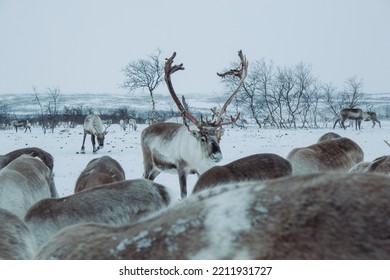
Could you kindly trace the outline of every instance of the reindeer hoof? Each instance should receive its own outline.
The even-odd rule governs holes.
[[[85,151],[82,151],[79,153],[84,154],[85,154]]]

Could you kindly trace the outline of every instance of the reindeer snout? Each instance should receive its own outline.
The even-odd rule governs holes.
[[[223,156],[222,157],[222,153],[218,152],[219,153],[214,153],[211,155],[211,159],[215,162],[217,162],[221,161]]]

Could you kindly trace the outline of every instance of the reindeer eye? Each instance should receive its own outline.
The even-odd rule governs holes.
[[[201,136],[201,141],[204,142],[202,143],[207,142],[207,140],[206,136]]]

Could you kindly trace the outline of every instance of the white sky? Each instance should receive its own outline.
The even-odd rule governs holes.
[[[102,0],[0,0],[0,93],[30,93],[34,85],[43,90],[49,87],[59,87],[62,92],[99,92],[122,93],[126,91],[118,86],[125,80],[121,70],[130,61],[145,58],[159,48],[163,51],[162,58],[168,57],[177,50],[176,64],[182,62],[187,70],[175,73],[174,84],[178,93],[209,93],[221,91],[222,85],[215,73],[229,66],[231,62],[238,61],[237,52],[241,48],[250,62],[264,58],[268,61],[272,60],[276,66],[292,66],[300,62],[311,65],[314,75],[324,82],[332,82],[341,89],[345,80],[355,75],[364,81],[364,92],[390,92],[390,0],[239,0],[196,0],[191,1],[169,0],[160,1]],[[165,85],[157,91],[166,91]]]

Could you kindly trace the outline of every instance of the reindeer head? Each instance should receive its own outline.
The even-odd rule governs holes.
[[[216,163],[222,159],[222,155],[219,146],[219,142],[223,133],[223,126],[229,124],[236,122],[239,117],[239,113],[236,117],[230,116],[230,120],[223,120],[222,117],[225,113],[227,107],[242,85],[247,75],[248,62],[240,50],[238,53],[242,64],[237,69],[233,69],[221,74],[217,72],[217,75],[223,78],[230,74],[237,77],[240,79],[237,86],[233,92],[222,107],[219,113],[216,111],[216,107],[211,108],[213,115],[211,120],[201,118],[200,122],[193,115],[189,113],[187,104],[183,95],[182,99],[183,103],[181,103],[174,90],[171,79],[171,74],[179,70],[184,70],[183,64],[176,65],[172,65],[177,52],[174,52],[172,56],[166,60],[164,69],[165,71],[165,79],[168,89],[180,112],[186,126],[190,130],[189,126],[186,121],[187,119],[197,127],[197,131],[192,130],[193,135],[200,141],[201,145],[207,145],[208,150],[211,154],[211,158],[215,158]]]
[[[98,148],[96,149],[102,149],[104,148],[104,144],[105,136],[106,134],[107,136],[108,132],[107,130],[110,125],[110,124],[106,126],[104,131],[101,133],[97,133],[96,137],[98,142]]]

